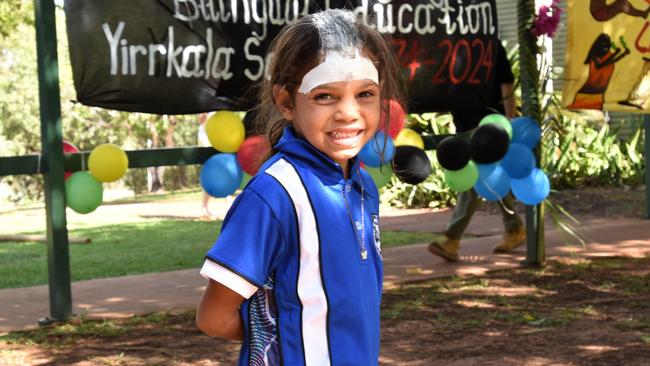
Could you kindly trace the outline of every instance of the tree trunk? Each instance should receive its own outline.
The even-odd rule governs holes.
[[[159,167],[148,167],[147,170],[147,175],[148,191],[152,193],[159,191],[162,187],[162,175]],[[160,117],[154,117],[154,119],[149,122],[149,129],[151,134],[151,138],[147,144],[147,148],[153,149],[158,148],[160,143],[159,138],[157,127],[157,119]]]

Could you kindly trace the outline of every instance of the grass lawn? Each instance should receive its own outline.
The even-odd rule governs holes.
[[[99,278],[169,271],[182,269],[199,268],[207,251],[220,231],[221,223],[190,220],[159,219],[131,223],[107,224],[100,226],[73,229],[68,233],[72,236],[92,238],[92,244],[69,244],[72,281],[78,281]],[[46,244],[34,242],[13,243],[6,242],[0,244],[0,288],[15,288],[47,284],[47,261]],[[431,241],[434,235],[429,233],[420,233],[385,231],[382,235],[383,247],[390,247]]]
[[[77,229],[70,231],[70,235],[92,238],[92,244],[69,244],[72,281],[147,273],[169,271],[190,268],[198,268],[202,262],[204,254],[212,244],[212,238],[216,238],[220,228],[220,223],[188,220],[153,220],[142,222]],[[47,284],[47,256],[45,243],[24,242],[22,243],[0,243],[0,264],[0,288],[12,288]]]

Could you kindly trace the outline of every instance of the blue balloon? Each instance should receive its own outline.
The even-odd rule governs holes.
[[[513,193],[517,199],[527,205],[536,205],[542,202],[548,195],[550,191],[550,183],[548,177],[542,170],[535,168],[529,175],[521,179],[512,179],[511,183]]]
[[[205,192],[214,197],[225,197],[234,193],[240,187],[243,177],[243,172],[237,161],[236,155],[228,153],[220,153],[214,155],[205,162],[200,173],[200,182]]]
[[[539,142],[541,138],[541,129],[534,119],[527,117],[517,117],[512,120],[512,143],[518,143],[523,144],[533,150]]]
[[[489,176],[498,166],[500,164],[496,163],[492,163],[490,164],[477,164],[477,165],[479,172],[479,179],[481,176],[485,177]]]
[[[510,189],[510,179],[503,168],[497,164],[487,164],[483,165],[479,165],[479,177],[473,189],[481,196],[490,201],[498,201],[507,195]]]
[[[535,167],[535,158],[530,148],[520,143],[511,143],[509,147],[508,151],[500,163],[511,179],[520,179],[529,175]]]
[[[382,132],[377,132],[374,137],[367,142],[361,150],[359,154],[359,157],[364,164],[370,167],[379,167],[384,164],[388,164],[393,158],[395,151],[393,140]],[[382,156],[382,150],[383,152],[383,159]],[[384,145],[384,140],[385,142],[385,148]]]

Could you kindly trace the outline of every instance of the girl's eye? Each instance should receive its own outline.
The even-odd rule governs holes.
[[[364,98],[371,97],[375,96],[375,92],[370,90],[366,90],[368,91],[363,91],[358,94],[359,97]]]
[[[322,101],[333,100],[334,98],[334,96],[330,94],[326,93],[318,93],[320,94],[316,94],[313,98],[317,101]]]

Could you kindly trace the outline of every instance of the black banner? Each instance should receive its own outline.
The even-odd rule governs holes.
[[[486,107],[493,82],[497,28],[495,0],[431,0],[427,1],[367,0],[346,1],[276,0],[65,0],[66,21],[72,67],[78,102],[88,105],[126,111],[166,114],[184,114],[224,109],[246,110],[255,104],[255,85],[263,76],[267,58],[266,49],[281,27],[309,13],[322,9],[343,7],[354,10],[368,24],[390,36],[398,54],[408,88],[409,112],[448,111],[458,109]]]

